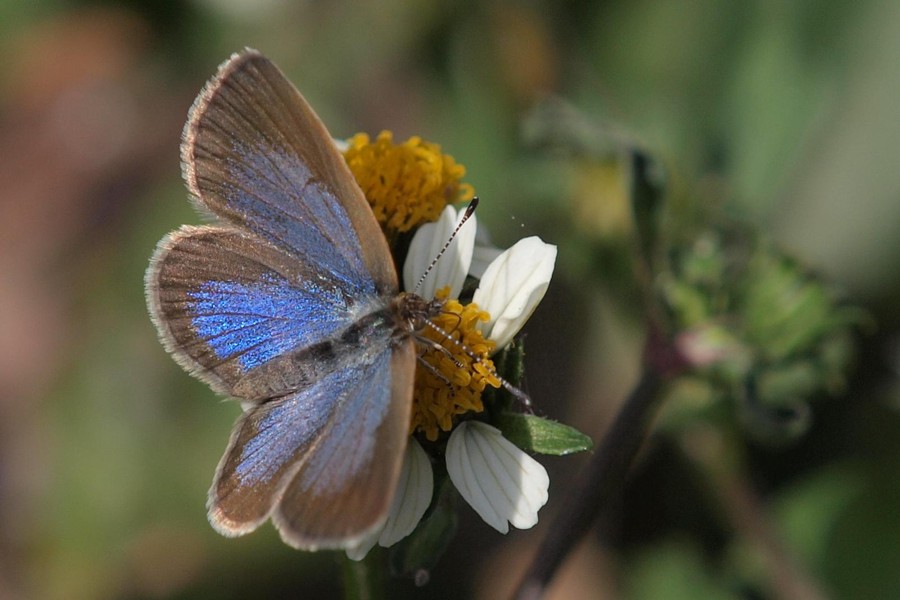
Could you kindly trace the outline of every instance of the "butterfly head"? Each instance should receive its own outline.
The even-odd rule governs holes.
[[[402,292],[392,300],[392,309],[399,332],[405,335],[414,334],[421,331],[430,325],[433,319],[442,313],[445,303],[444,299],[438,298],[428,300],[414,293]]]

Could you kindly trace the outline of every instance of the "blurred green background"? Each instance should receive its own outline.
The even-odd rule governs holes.
[[[554,282],[527,331],[527,389],[541,410],[598,438],[637,375],[642,321],[619,297],[616,282],[630,276],[620,254],[595,249],[624,247],[630,226],[619,174],[607,164],[542,151],[529,141],[528,117],[536,103],[553,94],[612,138],[636,139],[667,165],[671,182],[720,200],[725,211],[759,227],[870,314],[877,325],[860,332],[858,360],[843,393],[814,402],[811,430],[792,444],[770,449],[699,420],[673,434],[656,435],[640,460],[622,511],[581,544],[550,591],[555,598],[775,598],[797,583],[814,598],[900,598],[900,308],[900,3],[885,1],[663,1],[307,2],[232,0],[88,2],[3,2],[0,14],[0,245],[0,599],[339,597],[339,563],[331,553],[303,554],[282,545],[270,524],[241,539],[224,539],[208,527],[204,505],[208,486],[238,410],[183,373],[164,352],[146,313],[142,280],[149,256],[161,236],[184,223],[198,223],[180,179],[178,142],[187,107],[220,62],[246,45],[262,50],[290,76],[337,138],[390,128],[398,139],[417,134],[439,143],[462,164],[483,202],[478,212],[500,246],[535,233],[561,249]],[[500,536],[465,509],[460,533],[423,589],[394,581],[389,597],[492,598],[508,593],[575,483],[586,456],[541,459],[551,472],[551,497],[535,530]]]

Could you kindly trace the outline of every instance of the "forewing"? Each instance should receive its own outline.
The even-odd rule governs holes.
[[[301,256],[306,256],[322,269],[355,282],[371,279],[381,292],[397,292],[397,278],[387,243],[363,194],[325,128],[305,100],[274,64],[254,50],[246,50],[224,63],[196,100],[183,133],[182,160],[184,175],[194,199],[204,208]]]
[[[408,435],[415,357],[411,340],[390,348],[390,331],[385,328],[373,335],[381,340],[379,352],[361,347],[351,361],[301,392],[253,408],[239,420],[210,492],[209,517],[216,529],[230,536],[251,532],[274,511],[273,520],[287,543],[302,549],[349,547],[384,522],[393,496]]]
[[[161,240],[148,270],[146,285],[150,312],[165,346],[188,371],[210,384],[216,391],[250,400],[265,398],[264,394],[255,395],[243,389],[236,394],[235,386],[246,374],[275,359],[328,338],[383,302],[357,283],[322,271],[303,257],[291,256],[281,249],[249,233],[220,227],[185,227]],[[272,372],[269,379],[272,388],[287,374]]]

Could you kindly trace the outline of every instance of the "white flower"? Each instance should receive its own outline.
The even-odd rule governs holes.
[[[353,560],[362,560],[376,543],[384,547],[389,547],[409,535],[415,528],[430,505],[433,493],[433,476],[429,458],[415,438],[410,437],[394,498],[386,521],[383,527],[374,531],[357,545],[346,549],[347,556]]]
[[[433,492],[433,476],[429,457],[419,443],[411,437],[407,446],[406,455],[395,495],[386,524],[378,539],[379,544],[384,547],[389,547],[410,534],[415,528],[431,503]]]
[[[446,457],[448,473],[456,488],[483,520],[501,533],[508,533],[508,523],[519,529],[532,528],[538,521],[538,510],[548,501],[549,477],[542,465],[503,437],[499,430],[487,424],[475,421],[466,421],[457,426],[451,434],[447,447]]]
[[[357,545],[345,548],[346,555],[352,560],[357,561],[363,560],[376,543],[381,530],[379,528],[361,540]]]
[[[481,277],[473,301],[490,314],[490,321],[481,324],[481,332],[501,349],[513,339],[543,297],[553,272],[557,249],[535,237],[525,238],[503,252],[490,245],[485,232],[479,232],[473,216],[460,230],[417,291],[418,282],[449,238],[462,216],[454,208],[447,206],[437,222],[421,226],[413,237],[403,271],[404,289],[432,299],[438,289],[449,285],[451,298],[457,298],[468,273]],[[451,480],[464,498],[487,523],[502,533],[507,533],[509,523],[521,530],[537,524],[539,510],[548,500],[549,478],[544,467],[503,437],[499,430],[482,422],[468,421],[460,424],[451,432],[446,453],[447,467]],[[424,510],[402,528],[403,534],[378,541],[383,545],[390,545],[412,531]],[[431,469],[426,457],[419,468],[428,470],[428,477],[420,476],[431,482]],[[405,491],[398,489],[398,498],[416,492],[412,488]],[[375,544],[371,541],[365,551]]]

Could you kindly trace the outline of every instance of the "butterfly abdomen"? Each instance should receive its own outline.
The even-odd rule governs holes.
[[[396,333],[391,308],[383,308],[363,316],[338,333],[335,337],[324,340],[278,357],[250,372],[234,385],[233,395],[244,400],[259,403],[304,389],[320,379],[351,364],[367,364],[375,359]]]

